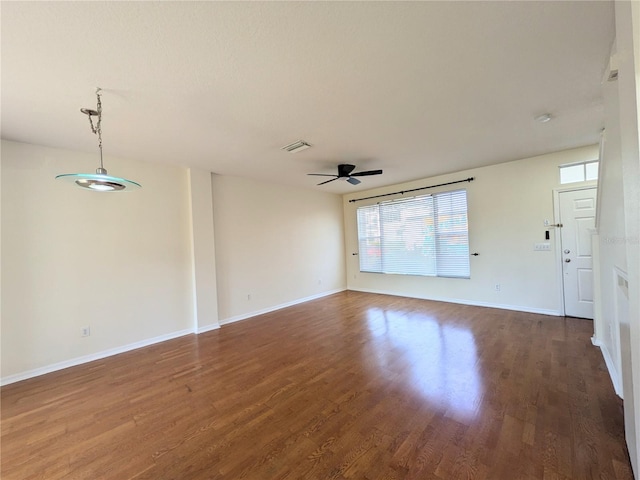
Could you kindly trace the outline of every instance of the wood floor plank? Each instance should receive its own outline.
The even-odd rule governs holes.
[[[1,391],[0,477],[7,480],[64,479],[164,480],[237,479],[261,480],[338,479],[404,480],[633,479],[625,443],[622,402],[615,396],[600,351],[590,343],[593,327],[590,321],[355,292],[344,292],[229,325],[197,336],[191,335],[3,387]]]

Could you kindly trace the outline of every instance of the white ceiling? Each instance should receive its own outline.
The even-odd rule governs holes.
[[[95,86],[103,87],[103,135],[106,155],[205,168],[220,174],[242,176],[338,193],[386,185],[598,142],[603,120],[601,83],[614,33],[613,2],[8,2],[1,2],[2,138],[97,153],[96,139],[79,107],[95,107]],[[320,177],[308,177],[307,173],[332,173],[338,163],[355,163],[359,169],[384,169],[384,176],[366,177],[357,188],[340,180],[317,188]],[[294,155],[279,147],[303,138],[314,147]],[[544,124],[533,121],[534,116],[550,111],[555,120]],[[97,165],[87,164],[87,173]]]

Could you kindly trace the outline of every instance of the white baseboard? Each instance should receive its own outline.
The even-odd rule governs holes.
[[[144,340],[130,344],[79,357],[20,373],[3,377],[0,381],[0,386],[6,385],[38,376],[101,359],[122,353],[151,345],[194,333],[192,328]]]
[[[616,394],[623,400],[623,392],[621,384],[620,386],[619,376],[612,358],[606,344],[602,342],[594,336],[591,339],[593,345],[599,347],[603,355],[604,360]]]
[[[197,328],[196,332],[197,334],[201,334],[209,331],[216,330],[220,328],[220,324],[218,323],[214,323],[216,324],[213,324]]]
[[[305,302],[344,291],[344,288],[329,291],[296,300],[272,307],[242,315],[229,318],[221,321],[217,324],[213,324],[194,329],[188,329],[152,338],[115,348],[71,359],[24,372],[7,376],[0,379],[0,386],[6,385],[42,375],[104,358],[176,338],[186,335],[195,333],[199,334],[214,330],[219,329],[221,325],[231,323]]]
[[[306,297],[264,309],[255,311],[245,314],[235,316],[225,319],[219,321],[220,325],[225,325],[257,316],[285,308],[302,303],[320,298],[347,290],[344,288],[327,291],[319,294]]]
[[[519,306],[478,301],[441,297],[415,296],[403,295],[386,292],[367,289],[361,289],[349,288],[349,290],[370,293],[412,298],[458,304],[508,310],[539,314],[553,316],[563,316],[558,310],[545,309],[525,306]]]
[[[56,371],[86,363],[169,340],[194,333],[193,329],[184,330],[148,339],[123,346],[72,359],[5,377],[0,379],[0,386],[6,385]],[[196,329],[198,334],[217,329],[221,326],[275,311],[295,305],[327,296],[347,290],[346,288],[342,288],[324,292],[274,306],[221,320],[217,323]],[[561,316],[560,312],[552,310],[489,303],[447,298],[409,297],[405,295],[390,294],[386,292],[364,289],[353,289],[349,290],[369,293],[399,296],[467,305],[502,309],[556,316]],[[612,379],[617,378],[610,355],[606,349],[599,345],[602,351]],[[621,396],[618,382],[614,380],[614,387],[617,394]]]

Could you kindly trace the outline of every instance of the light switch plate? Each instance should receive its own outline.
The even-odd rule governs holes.
[[[534,246],[534,250],[537,251],[551,251],[551,244],[548,242],[545,242],[541,243],[535,243]]]

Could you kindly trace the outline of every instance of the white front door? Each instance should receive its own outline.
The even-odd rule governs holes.
[[[592,253],[592,236],[595,226],[596,196],[596,188],[580,190],[560,192],[559,197],[561,232],[563,280],[565,315],[569,316],[593,319],[593,286]]]

